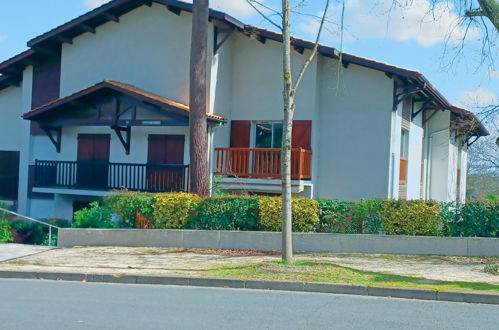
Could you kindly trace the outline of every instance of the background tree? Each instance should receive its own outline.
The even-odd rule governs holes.
[[[207,72],[208,36],[209,0],[193,0],[192,25],[191,51],[190,68],[190,114],[189,118],[190,138],[190,191],[201,196],[207,196],[209,193],[209,187],[208,146],[207,123],[206,117],[207,103]]]

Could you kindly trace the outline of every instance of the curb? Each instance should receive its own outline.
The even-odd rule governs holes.
[[[52,280],[105,283],[126,284],[140,284],[208,287],[272,290],[337,294],[360,295],[380,297],[388,297],[409,299],[488,304],[499,305],[499,294],[473,291],[439,291],[427,289],[396,287],[384,287],[348,284],[342,284],[311,282],[271,281],[245,280],[218,278],[199,278],[193,277],[159,276],[126,275],[122,276],[103,274],[61,273],[9,271],[0,271],[0,278],[7,279],[29,279]]]

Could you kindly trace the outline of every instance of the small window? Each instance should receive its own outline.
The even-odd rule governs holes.
[[[401,142],[400,157],[403,158],[408,158],[409,140],[409,131],[405,130],[402,130],[401,137]]]
[[[281,148],[282,144],[282,137],[283,127],[282,123],[262,122],[256,122],[255,125],[255,148]]]

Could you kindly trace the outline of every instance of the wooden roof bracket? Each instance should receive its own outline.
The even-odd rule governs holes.
[[[466,143],[468,148],[480,138],[480,136],[475,136],[475,139],[470,142],[471,138],[471,136],[470,136],[466,139]]]
[[[234,33],[235,29],[233,28],[221,28],[215,25],[214,30],[214,46],[213,51],[216,55],[218,51],[233,33]]]
[[[438,109],[434,109],[434,111],[429,117],[424,119],[422,125],[423,123],[423,126],[440,110]]]
[[[409,88],[405,88],[401,93],[397,94],[395,92],[394,98],[393,111],[396,111],[399,104],[407,97],[415,93],[417,93],[425,89],[427,85],[424,85],[420,86],[414,86]]]
[[[420,109],[416,112],[414,112],[414,108],[413,107],[412,112],[411,121],[413,121],[418,115],[424,111],[429,110],[435,107],[432,105],[433,100],[427,100]]]
[[[131,138],[131,125],[125,126],[114,125],[110,128],[114,130],[118,137],[125,150],[127,156],[128,155],[130,154]],[[127,135],[123,136],[123,134],[124,133]]]
[[[62,130],[60,126],[56,127],[41,125],[41,127],[46,134],[49,138],[52,143],[55,146],[57,154],[61,152],[61,150]]]

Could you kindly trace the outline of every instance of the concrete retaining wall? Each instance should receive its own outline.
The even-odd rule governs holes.
[[[266,250],[281,250],[281,234],[273,232],[221,231],[181,230],[158,230],[98,229],[59,229],[58,247],[87,246],[122,246],[165,247],[223,249]],[[492,256],[499,257],[499,238],[462,238],[440,237],[400,236],[301,233],[294,233],[294,250],[302,252],[359,253],[413,254],[418,255],[480,256]]]

